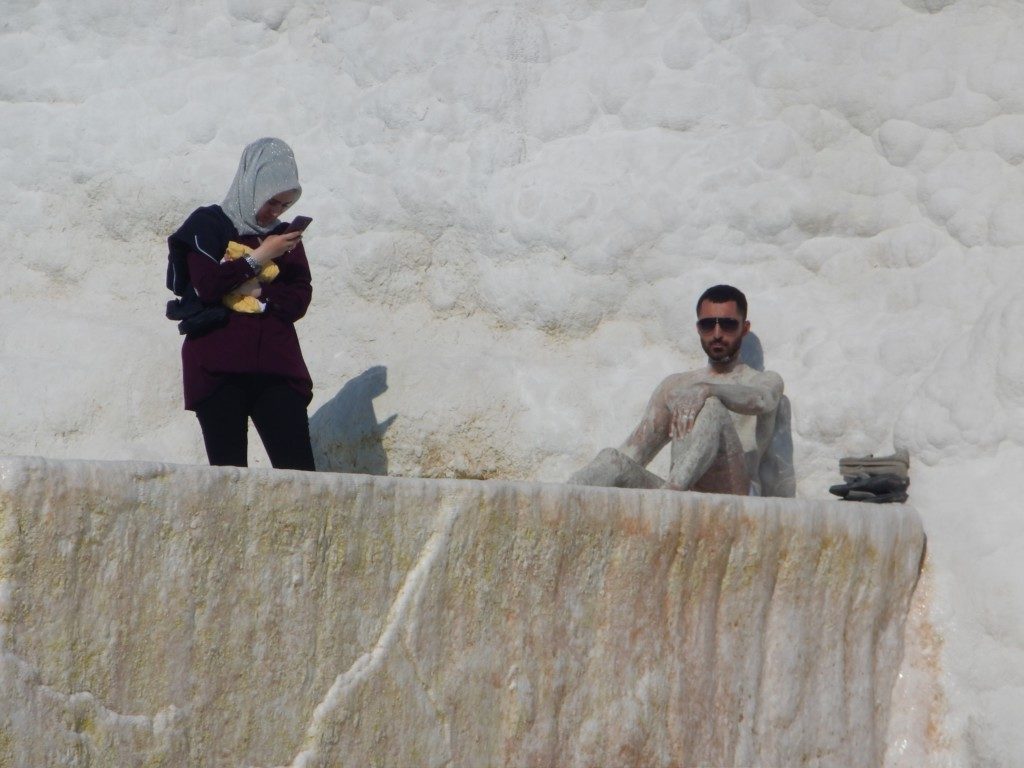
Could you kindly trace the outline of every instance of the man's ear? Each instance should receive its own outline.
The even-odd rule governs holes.
[[[742,336],[746,336],[750,329],[750,320],[744,320],[742,328],[743,328],[742,332]]]

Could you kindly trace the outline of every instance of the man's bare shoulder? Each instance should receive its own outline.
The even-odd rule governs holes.
[[[760,386],[782,386],[783,380],[778,373],[768,370],[758,370],[741,363],[728,373],[717,373],[708,368],[704,368],[671,374],[662,381],[658,389],[671,389],[682,386],[705,383],[733,383]]]
[[[678,383],[690,383],[700,381],[707,373],[706,369],[702,368],[689,371],[680,372],[669,374],[662,382],[660,386],[671,386]]]
[[[673,394],[694,386],[709,385],[717,388],[726,387],[734,387],[761,392],[774,401],[783,396],[784,386],[781,376],[776,372],[755,369],[741,363],[728,373],[718,373],[708,369],[683,373],[668,378],[665,383],[673,382],[662,391],[669,400]],[[739,395],[741,390],[737,390],[735,394]]]
[[[658,386],[656,391],[661,393],[673,391],[700,383],[705,380],[707,372],[704,368],[696,370],[674,373],[667,376]]]
[[[707,368],[670,374],[657,387],[652,397],[653,402],[668,403],[687,390],[702,384],[723,385],[740,385],[765,390],[776,396],[782,396],[784,385],[781,377],[777,372],[757,370],[744,364],[739,364],[730,372],[723,374],[717,373]]]

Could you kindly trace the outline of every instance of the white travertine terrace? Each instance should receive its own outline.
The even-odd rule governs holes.
[[[0,725],[0,766],[434,766],[533,765],[642,767],[716,765],[878,766],[901,732],[890,732],[890,700],[902,656],[904,625],[925,542],[919,517],[910,507],[584,488],[550,484],[405,479],[147,464],[0,459]]]
[[[825,500],[840,456],[911,450],[911,497],[928,533],[927,600],[914,609],[922,630],[921,668],[940,685],[906,686],[906,714],[926,725],[934,749],[918,761],[914,739],[901,746],[908,768],[1019,767],[1024,750],[1024,529],[1018,481],[1024,461],[1024,8],[1019,0],[302,0],[4,0],[0,34],[0,454],[185,463],[203,461],[198,427],[181,409],[177,334],[162,316],[164,240],[192,207],[222,199],[243,145],[262,135],[280,135],[295,147],[305,191],[298,212],[316,218],[305,239],[314,279],[314,302],[298,329],[316,386],[312,410],[324,466],[411,476],[558,481],[630,430],[658,380],[703,363],[692,328],[694,300],[705,286],[725,280],[746,290],[766,367],[782,374],[793,409],[793,441],[800,498]]]

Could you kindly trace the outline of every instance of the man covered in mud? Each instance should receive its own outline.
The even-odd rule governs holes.
[[[591,463],[571,476],[569,483],[584,485],[637,488],[661,488],[744,495],[752,494],[793,495],[792,491],[761,488],[761,465],[770,447],[783,394],[783,381],[776,372],[760,371],[740,362],[740,348],[750,328],[745,295],[738,289],[724,284],[708,288],[697,301],[697,332],[709,362],[705,368],[668,376],[654,391],[640,423],[620,447],[603,449]],[[666,444],[671,442],[671,463],[667,481],[644,469]]]

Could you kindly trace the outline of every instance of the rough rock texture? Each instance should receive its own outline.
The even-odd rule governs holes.
[[[263,135],[280,135],[296,149],[305,194],[295,211],[316,218],[305,238],[314,280],[314,303],[298,327],[316,389],[312,409],[323,469],[425,477],[559,481],[630,432],[660,379],[704,363],[692,326],[693,304],[704,286],[727,281],[747,291],[757,343],[746,347],[783,376],[793,407],[793,448],[801,498],[827,498],[839,456],[911,450],[912,500],[927,524],[934,593],[929,616],[946,702],[938,722],[950,752],[935,768],[1020,768],[1024,749],[1024,519],[1017,482],[1024,459],[1024,9],[1021,0],[137,0],[4,0],[0,34],[0,240],[4,245],[0,274],[0,454],[188,463],[204,461],[198,426],[181,408],[178,335],[163,315],[165,239],[193,206],[222,200],[244,144]],[[253,433],[253,464],[269,464]]]
[[[497,482],[403,479],[128,463],[67,462],[6,458],[0,469],[0,766],[146,766],[515,766],[880,765],[886,749],[891,695],[901,658],[903,628],[925,541],[919,518],[910,508]]]

